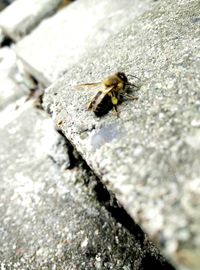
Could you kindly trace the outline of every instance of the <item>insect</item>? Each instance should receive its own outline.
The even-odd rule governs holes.
[[[90,110],[94,112],[96,116],[102,116],[106,114],[110,110],[113,108],[115,113],[119,116],[117,106],[123,99],[125,97],[132,100],[138,99],[138,97],[136,96],[132,96],[128,94],[128,86],[132,86],[136,88],[138,88],[139,87],[134,84],[129,82],[127,76],[122,72],[117,72],[117,73],[108,77],[101,82],[95,83],[88,83],[79,85],[79,87],[86,87],[91,89],[92,90],[96,91],[96,93],[91,100],[88,106],[88,110]],[[136,76],[128,75],[134,77]]]

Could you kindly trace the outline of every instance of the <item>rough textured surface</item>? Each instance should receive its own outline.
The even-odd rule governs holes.
[[[66,75],[47,90],[44,99],[44,107],[53,117],[56,123],[66,136],[75,146],[90,166],[116,195],[118,199],[135,221],[139,223],[158,244],[168,258],[180,269],[200,269],[199,255],[200,251],[200,231],[199,227],[200,219],[200,168],[199,164],[200,150],[200,57],[200,24],[198,12],[200,5],[198,1],[183,0],[175,1],[157,1],[154,7],[111,39],[104,48],[84,59],[80,63],[69,70]],[[139,101],[130,101],[122,103],[119,107],[120,111],[120,118],[116,118],[111,112],[103,118],[98,118],[86,110],[86,105],[91,95],[88,91],[78,91],[72,86],[76,84],[99,81],[107,75],[114,73],[118,69],[141,78],[141,88],[137,93]]]
[[[4,33],[12,39],[16,41],[20,39],[28,33],[44,18],[53,14],[60,4],[61,4],[62,0],[17,0],[9,6],[3,11],[1,12],[0,17],[0,27],[3,29]]]
[[[39,80],[48,85],[70,69],[73,64],[81,62],[81,58],[83,55],[87,55],[94,49],[100,46],[104,46],[106,40],[112,35],[117,32],[131,20],[141,14],[150,6],[151,0],[137,0],[133,1],[125,0],[113,0],[80,0],[76,1],[47,20],[41,23],[37,29],[28,36],[18,43],[16,50],[18,55],[24,62],[28,71],[34,75]]]
[[[49,155],[49,149],[59,140],[59,136],[53,127],[52,122],[43,111],[37,110],[29,102],[18,108],[18,115],[1,127],[0,132],[0,141],[3,142],[0,149],[0,247],[0,268],[9,270],[34,269],[63,269],[70,270],[74,269],[92,270],[96,269],[131,270],[149,269],[149,264],[158,268],[169,270],[162,258],[152,244],[140,233],[136,234],[137,230],[135,224],[135,237],[113,218],[102,205],[97,202],[95,196],[87,194],[89,190],[84,184],[88,179],[87,171],[80,166],[69,170],[61,170],[60,164],[54,162]]]
[[[16,57],[14,52],[9,48],[5,47],[0,49],[0,111],[6,107],[9,104],[13,102],[27,93],[25,86],[24,88],[17,83],[17,77],[19,77],[19,72],[16,63]]]

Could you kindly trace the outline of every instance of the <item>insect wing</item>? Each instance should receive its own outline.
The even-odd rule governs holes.
[[[75,89],[82,90],[97,91],[95,92],[101,91],[99,90],[103,88],[103,84],[100,82],[96,83],[92,83],[82,84],[75,86]]]
[[[90,110],[92,110],[95,105],[96,102],[99,102],[97,100],[102,96],[102,92],[98,91],[92,98],[89,104],[88,105],[87,109]]]

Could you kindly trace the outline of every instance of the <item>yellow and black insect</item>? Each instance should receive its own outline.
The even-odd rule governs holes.
[[[88,106],[88,110],[90,110],[94,112],[96,116],[102,116],[106,114],[110,110],[113,108],[118,117],[119,113],[118,115],[117,105],[123,100],[124,97],[134,100],[139,98],[128,94],[128,87],[132,86],[136,88],[138,88],[139,87],[134,84],[129,82],[127,76],[122,72],[117,72],[117,73],[108,77],[104,80],[102,82],[94,83],[88,83],[79,85],[79,87],[86,87],[92,90],[96,91],[96,93],[91,100]],[[128,75],[134,77],[136,76]]]

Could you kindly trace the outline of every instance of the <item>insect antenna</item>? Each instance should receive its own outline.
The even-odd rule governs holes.
[[[135,87],[136,88],[141,88],[139,86],[134,84],[135,83],[127,82],[126,85]],[[140,81],[141,81],[140,78],[139,78],[136,76],[131,74],[127,74],[127,77],[135,78]]]
[[[129,77],[135,78],[139,80],[141,79],[136,76],[131,74],[127,74],[128,78]]]
[[[124,83],[128,86],[132,86],[136,88],[140,88],[140,86],[136,85],[133,83],[127,82],[129,83]]]

